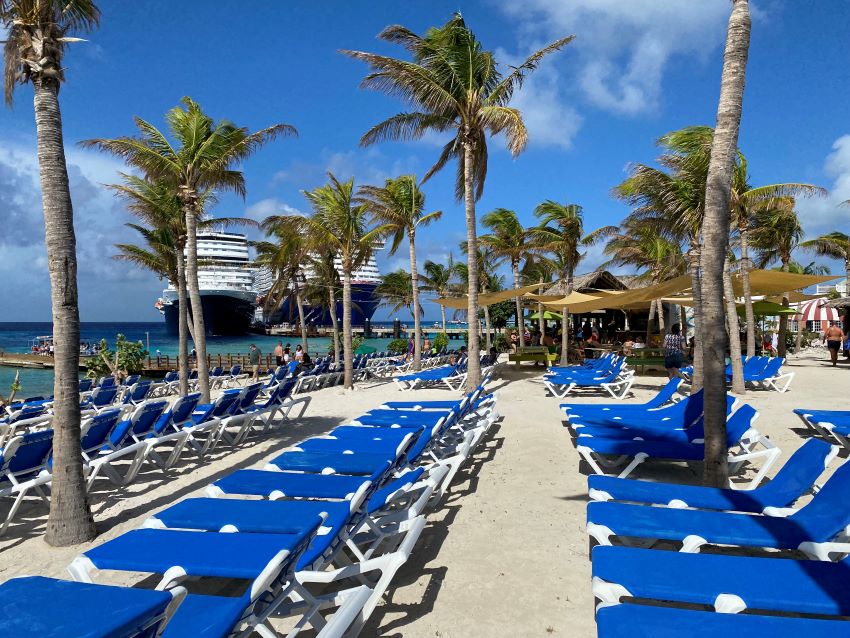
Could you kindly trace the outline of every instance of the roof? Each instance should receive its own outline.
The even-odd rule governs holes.
[[[580,292],[589,292],[596,289],[605,290],[625,290],[630,286],[622,280],[626,278],[623,278],[614,275],[608,271],[604,270],[598,270],[592,272],[575,276],[573,280],[573,290]],[[566,289],[559,280],[543,293],[547,295],[566,295]]]

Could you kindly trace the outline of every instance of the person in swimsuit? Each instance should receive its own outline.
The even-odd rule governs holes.
[[[829,350],[832,366],[837,366],[837,361],[838,353],[842,346],[844,338],[843,330],[835,322],[826,330],[825,339],[828,350]]]

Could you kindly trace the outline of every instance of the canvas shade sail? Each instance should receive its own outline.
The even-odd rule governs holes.
[[[756,316],[767,316],[792,315],[796,314],[796,310],[782,306],[781,304],[765,300],[753,302],[753,314]],[[746,310],[744,304],[737,305],[737,313],[743,316]]]
[[[809,287],[821,283],[839,278],[838,276],[828,275],[821,276],[817,275],[808,275],[789,273],[781,271],[753,269],[749,274],[751,294],[756,295],[776,295]],[[732,276],[735,295],[743,296],[743,291],[740,273],[736,273]]]
[[[546,310],[543,313],[544,320],[562,320],[562,315],[558,313]],[[531,320],[536,320],[540,318],[539,313],[535,312],[527,318]]]
[[[539,288],[540,284],[534,284],[515,289],[510,289],[492,293],[479,294],[478,299],[479,306],[487,306],[530,293],[534,292]],[[457,297],[445,297],[434,299],[435,302],[447,308],[460,309],[464,309],[468,307],[468,296],[464,295]]]

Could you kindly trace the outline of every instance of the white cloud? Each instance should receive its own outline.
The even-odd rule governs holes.
[[[260,200],[246,207],[244,216],[261,223],[266,217],[273,215],[303,215],[302,211],[276,198],[273,197]]]
[[[839,205],[850,198],[850,134],[846,134],[836,139],[832,146],[832,151],[827,157],[824,164],[824,171],[833,180],[829,195],[824,198],[816,198],[798,199],[797,208],[801,224],[809,236],[838,230],[842,232],[848,233],[847,225],[850,218],[850,209]]]
[[[679,56],[691,56],[703,61],[723,43],[730,6],[728,0],[664,0],[572,0],[561,2],[546,0],[516,0],[498,4],[508,16],[518,21],[522,31],[536,43],[574,33],[577,39],[567,47],[567,53],[579,56],[578,84],[589,102],[608,110],[629,115],[650,111],[659,101],[663,74],[670,60]]]
[[[327,172],[331,172],[342,181],[355,177],[357,184],[382,184],[387,178],[415,172],[420,162],[414,155],[394,159],[390,158],[375,147],[347,151],[334,151],[330,149],[323,149],[320,153],[318,159],[313,161],[293,160],[283,169],[276,172],[273,177],[273,183],[290,183],[302,189],[312,189],[327,182]]]

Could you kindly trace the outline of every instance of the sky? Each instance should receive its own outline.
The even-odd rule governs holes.
[[[165,284],[154,276],[113,258],[115,243],[135,241],[128,214],[103,185],[116,182],[121,162],[77,144],[84,139],[134,134],[135,115],[162,127],[164,112],[189,95],[211,115],[254,130],[279,122],[295,125],[300,135],[271,142],[243,164],[248,197],[223,196],[211,213],[260,220],[267,215],[309,210],[301,191],[323,184],[327,173],[374,185],[399,174],[424,174],[436,159],[442,141],[436,134],[419,141],[359,147],[359,138],[371,125],[407,108],[399,99],[358,88],[367,67],[339,53],[342,48],[405,56],[402,48],[375,39],[386,25],[398,23],[420,33],[460,10],[485,47],[504,65],[514,64],[539,47],[565,35],[576,35],[574,42],[545,60],[514,97],[530,132],[526,152],[513,159],[499,137],[491,139],[488,177],[478,216],[499,206],[515,210],[525,225],[534,223],[533,208],[546,199],[583,206],[586,231],[621,221],[629,209],[609,194],[634,163],[651,163],[659,153],[654,141],[665,133],[689,125],[714,125],[726,24],[730,8],[729,0],[481,0],[282,2],[264,0],[236,3],[151,0],[143,3],[101,2],[101,27],[70,47],[65,59],[66,81],[60,95],[77,236],[81,320],[86,321],[158,321],[154,304]],[[850,67],[846,63],[846,25],[850,19],[850,0],[807,3],[777,0],[756,0],[752,4],[753,28],[739,147],[747,156],[751,183],[806,182],[829,188],[829,197],[798,202],[798,213],[808,236],[847,228],[850,210],[837,205],[850,197]],[[13,109],[0,108],[0,276],[3,292],[0,321],[43,321],[51,317],[37,168],[31,87],[18,87]],[[465,236],[463,205],[454,199],[454,165],[446,167],[425,185],[427,210],[443,210],[443,220],[418,233],[418,259],[443,262]],[[378,254],[379,268],[385,272],[409,265],[403,248],[396,255]],[[579,271],[591,271],[604,261],[601,245],[589,248]],[[439,317],[437,304],[425,303],[426,320]],[[838,274],[842,265],[820,259]],[[390,318],[386,309],[379,309],[375,320]],[[801,252],[797,259],[806,264],[814,258]]]

